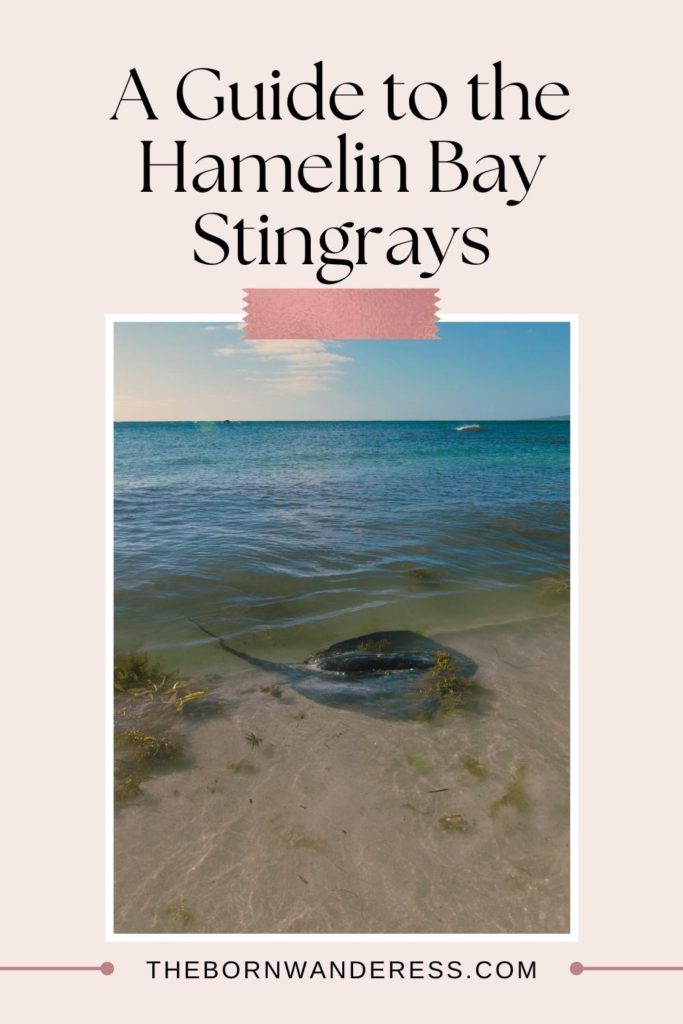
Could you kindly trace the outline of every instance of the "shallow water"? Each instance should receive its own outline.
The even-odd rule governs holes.
[[[271,933],[547,933],[568,931],[569,831],[567,616],[561,613],[544,619],[441,637],[476,659],[492,699],[485,714],[454,714],[434,723],[378,719],[307,700],[285,684],[280,697],[263,690],[273,679],[250,667],[240,668],[216,685],[226,705],[223,715],[187,726],[184,734],[194,761],[192,767],[159,775],[143,784],[143,795],[118,810],[116,826],[116,930],[120,932]],[[441,819],[461,816],[468,830],[445,827]],[[250,732],[263,740],[255,749],[245,739]]]
[[[568,620],[563,583],[568,569],[568,426],[566,422],[482,423],[482,431],[459,432],[449,423],[120,424],[116,429],[116,643],[118,650],[145,649],[198,684],[208,675],[222,714],[178,720],[189,757],[180,769],[158,772],[142,783],[142,794],[116,811],[116,930],[122,932],[565,932],[568,927],[569,819]],[[476,661],[483,700],[474,707],[430,721],[384,719],[343,706],[327,706],[292,688],[290,677],[245,664],[196,627],[191,617],[248,654],[277,663],[298,663],[334,642],[378,630],[414,630]],[[250,732],[262,740],[253,748],[245,740]]]
[[[457,432],[450,423],[377,423],[119,424],[116,428],[116,637],[119,648],[151,647],[180,667],[194,669],[208,640],[187,620],[190,615],[251,653],[297,661],[334,641],[380,629],[413,629],[424,633],[528,617],[546,611],[542,581],[568,571],[568,422],[483,422],[481,432]]]

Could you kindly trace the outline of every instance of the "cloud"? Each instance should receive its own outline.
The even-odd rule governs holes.
[[[339,343],[310,339],[271,339],[259,340],[243,339],[244,343],[237,346],[229,344],[214,349],[214,355],[223,358],[238,355],[246,355],[256,362],[271,364],[273,370],[282,370],[278,375],[247,378],[252,381],[294,393],[304,393],[328,389],[329,383],[344,375],[348,364],[353,361],[351,357],[332,350],[328,347]],[[242,324],[225,324],[225,329],[241,330]]]
[[[253,352],[262,356],[268,356],[281,357],[285,355],[320,352],[325,351],[325,343],[321,341],[312,339],[285,339],[281,340],[277,339],[258,340],[246,339],[246,343]]]
[[[225,331],[238,333],[242,331],[244,325],[240,322],[228,322],[221,324],[223,325],[217,323],[205,325],[204,330],[208,332],[213,332],[218,331],[220,327]]]
[[[265,383],[269,383],[280,389],[295,393],[305,393],[313,391],[327,390],[327,383],[343,375],[344,371],[343,365],[353,361],[351,357],[332,352],[326,347],[329,343],[314,339],[268,339],[266,340],[246,340],[246,346],[248,351],[261,361],[273,362],[280,365],[284,372],[279,376],[259,379]]]

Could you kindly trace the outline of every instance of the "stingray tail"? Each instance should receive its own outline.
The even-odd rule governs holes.
[[[188,616],[188,620],[200,629],[204,633],[217,641],[223,650],[257,667],[272,671],[279,667],[271,662],[256,658],[227,644],[223,637],[213,632],[197,620]]]

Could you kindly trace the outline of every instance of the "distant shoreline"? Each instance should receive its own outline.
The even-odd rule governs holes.
[[[337,423],[341,424],[354,423],[464,423],[472,422],[491,423],[507,423],[570,422],[570,415],[527,418],[501,419],[482,418],[474,416],[466,418],[414,419],[387,420],[381,419],[352,419],[334,420],[330,419],[316,420],[308,420],[256,419],[252,420],[246,419],[227,421],[223,419],[141,420],[114,420],[115,425],[132,424],[197,424],[238,425],[269,423],[299,423],[304,424],[321,423]]]

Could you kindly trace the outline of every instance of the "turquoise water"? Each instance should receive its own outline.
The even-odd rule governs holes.
[[[217,657],[216,646],[189,621],[190,616],[254,653],[296,658],[342,638],[379,629],[414,629],[428,634],[543,615],[552,606],[547,580],[567,576],[569,556],[569,423],[565,421],[482,422],[480,431],[457,431],[455,422],[120,423],[115,427],[115,518],[116,644],[120,650],[143,647],[169,657],[177,667],[195,666]]]

